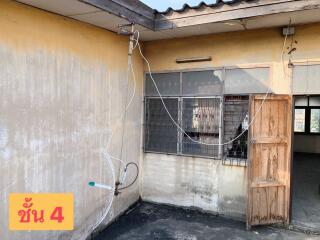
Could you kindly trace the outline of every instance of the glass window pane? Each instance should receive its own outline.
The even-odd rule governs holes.
[[[310,97],[309,100],[309,106],[320,106],[320,97],[316,96],[318,97]]]
[[[320,133],[320,109],[311,109],[310,124],[310,132],[313,133]]]
[[[182,126],[186,133],[193,139],[197,141],[208,143],[219,143],[219,134],[220,112],[220,99],[216,98],[206,99],[203,98],[199,99],[183,99]],[[211,146],[195,143],[189,139],[185,134],[182,140],[182,153],[184,154],[201,156],[218,157],[219,155],[219,146]]]
[[[174,124],[170,118],[163,105],[161,99],[146,99],[146,109],[145,113],[146,115],[145,138],[145,150],[148,151],[168,153],[177,153],[177,128]],[[178,99],[176,98],[174,99],[164,99],[165,104],[168,110],[176,122],[178,121]]]
[[[186,72],[182,73],[182,92],[184,96],[190,96],[190,95],[194,96],[205,95],[221,95],[222,93],[222,72],[223,71],[219,70],[214,71],[210,70],[211,71],[206,71]]]
[[[267,93],[269,86],[268,87],[269,75],[269,68],[252,68],[248,69],[226,69],[225,90],[225,94],[239,94],[260,93]]]
[[[295,109],[295,114],[294,127],[294,131],[297,132],[305,132],[305,109]]]
[[[292,80],[293,88],[293,93],[296,94],[318,94],[320,90],[320,65],[308,65],[310,66],[304,65],[305,66],[299,65],[301,66],[294,66],[293,71],[293,82]]]
[[[295,97],[295,106],[308,106],[308,97]]]
[[[179,96],[180,94],[180,73],[159,73],[157,74],[152,74],[152,75],[161,94],[161,95],[166,96]],[[154,84],[149,74],[147,74],[146,77],[146,96],[159,96]]]

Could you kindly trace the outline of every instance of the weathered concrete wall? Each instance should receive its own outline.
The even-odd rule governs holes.
[[[246,186],[246,168],[225,166],[218,160],[190,157],[178,157],[173,155],[155,154],[149,153],[145,155],[143,167],[143,175],[141,191],[142,198],[149,201],[181,206],[188,207],[196,207],[210,212],[217,213],[231,217],[243,219],[244,217]]]
[[[111,197],[109,192],[88,187],[88,181],[95,181],[112,185],[110,168],[101,156],[101,151],[105,150],[112,128],[115,132],[109,152],[119,158],[121,142],[121,117],[124,110],[126,89],[128,39],[104,30],[30,7],[10,1],[2,0],[0,4],[0,69],[0,228],[0,238],[4,240],[27,239],[67,239],[85,239],[95,223],[100,219]],[[73,192],[75,199],[75,230],[70,232],[49,231],[39,232],[8,232],[8,197],[11,192]],[[128,113],[125,133],[124,160],[139,163],[141,155],[140,149],[142,98],[142,81],[138,81],[136,95]],[[139,198],[138,183],[131,188],[125,191],[115,199],[109,215],[104,223],[106,224]],[[136,54],[134,61],[137,81],[142,79],[143,66],[140,58]],[[129,88],[131,94],[133,86],[132,78],[129,78]],[[119,162],[114,161],[114,166],[118,175]],[[134,177],[135,172],[130,171],[128,181]]]
[[[216,67],[242,67],[271,66],[270,86],[275,93],[282,94],[291,94],[291,71],[287,64],[290,56],[293,62],[311,62],[320,60],[320,23],[296,27],[296,36],[287,38],[283,60],[281,56],[284,42],[281,28],[254,30],[177,39],[153,41],[145,44],[145,55],[149,60],[153,71],[170,71],[188,69],[196,69]],[[223,166],[220,161],[207,159],[151,154],[145,154],[143,166],[144,170],[141,186],[143,199],[156,202],[198,207],[230,216],[244,218],[246,209],[246,168]],[[177,64],[175,59],[180,58],[200,57],[201,56],[212,56],[212,62]],[[291,42],[296,49],[291,56],[287,55]],[[147,71],[146,65],[143,70]]]

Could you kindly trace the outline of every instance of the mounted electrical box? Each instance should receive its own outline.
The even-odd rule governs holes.
[[[288,36],[295,35],[295,27],[284,27],[282,30],[283,37],[284,36]]]

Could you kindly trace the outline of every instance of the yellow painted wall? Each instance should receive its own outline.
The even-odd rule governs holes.
[[[56,51],[56,50],[69,52],[78,56],[86,61],[99,59],[113,67],[124,68],[127,62],[127,37],[122,37],[108,31],[74,20],[67,18],[18,3],[8,0],[1,0],[0,5],[1,9],[0,16],[1,20],[0,25],[3,34],[0,35],[0,40],[20,51],[30,51],[34,49],[44,48],[49,51]]]
[[[123,151],[121,149],[122,116],[125,107],[128,57],[128,38],[116,35],[112,32],[8,0],[0,0],[0,168],[0,238],[13,240],[54,239],[78,240],[85,239],[104,213],[112,193],[88,187],[88,181],[95,181],[107,184],[112,184],[110,167],[101,153],[105,151],[112,129],[115,133],[109,148],[110,153],[117,158],[122,151],[124,161],[139,163],[141,155],[142,89],[143,64],[139,55],[134,54],[134,68],[137,81],[136,93],[127,115],[125,130]],[[74,194],[75,202],[75,222],[74,231],[63,232],[59,231],[23,232],[8,231],[8,199],[11,192],[19,193],[28,192],[70,192]],[[139,199],[139,187],[137,182],[133,187],[123,192],[114,200],[111,210],[103,223],[104,226]],[[119,161],[113,160],[116,178],[119,176]],[[131,97],[134,84],[132,76],[129,76],[129,93]],[[128,182],[134,178],[136,173],[132,170],[127,177]]]
[[[291,37],[288,37],[286,44],[283,65],[281,57],[284,41],[281,28],[272,28],[270,29],[265,29],[225,33],[184,38],[167,40],[152,41],[145,44],[145,53],[151,64],[152,71],[159,71],[214,67],[233,66],[246,67],[244,66],[267,65],[271,66],[271,81],[273,91],[277,93],[290,93],[290,81],[291,83],[290,71],[287,66],[288,61],[287,48],[291,43]],[[296,26],[296,34],[293,39],[298,42],[293,46],[298,49],[292,55],[292,61],[316,61],[320,60],[320,24],[312,24],[308,25]],[[200,57],[202,56],[212,56],[212,61],[208,62],[176,64],[176,58]],[[145,65],[145,71],[148,71]]]

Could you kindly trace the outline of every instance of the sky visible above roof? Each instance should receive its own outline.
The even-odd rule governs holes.
[[[191,6],[195,6],[199,4],[201,2],[203,2],[203,0],[140,0],[143,2],[152,8],[153,8],[159,11],[164,11],[168,9],[170,7],[174,9],[180,9],[182,8],[184,4],[188,4]],[[216,0],[206,0],[205,2],[208,4],[212,4],[216,2]]]

